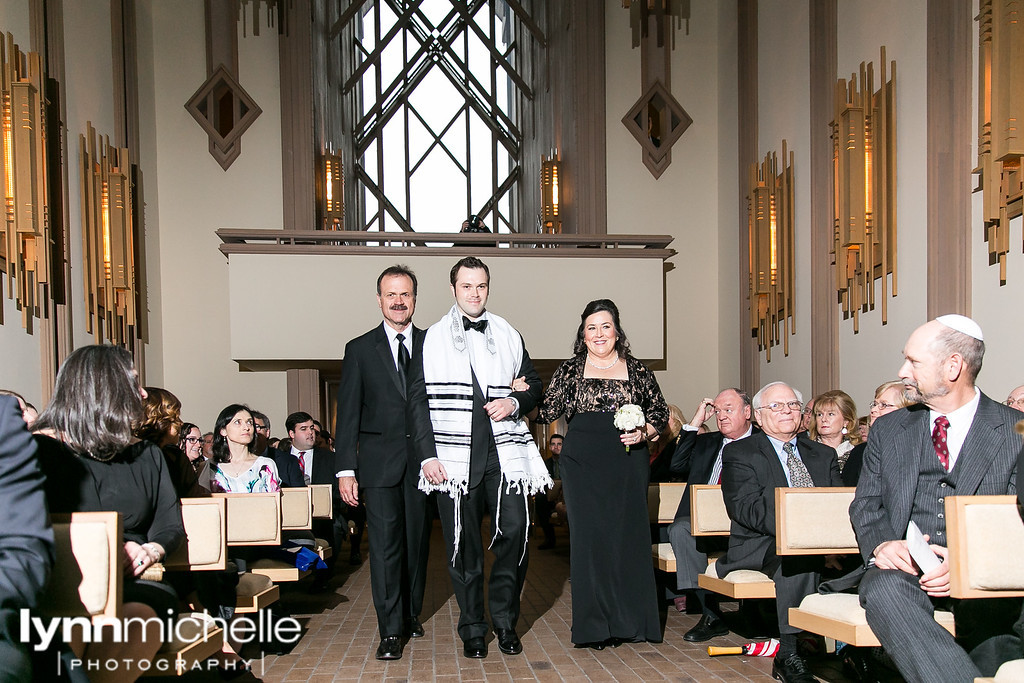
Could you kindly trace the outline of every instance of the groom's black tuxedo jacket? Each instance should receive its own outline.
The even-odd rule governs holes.
[[[336,449],[339,470],[355,470],[360,487],[386,487],[398,485],[409,466],[411,453],[407,406],[408,383],[412,383],[416,377],[422,377],[422,351],[424,331],[412,326],[412,353],[406,386],[401,383],[395,360],[382,324],[346,344],[340,387],[338,395]]]

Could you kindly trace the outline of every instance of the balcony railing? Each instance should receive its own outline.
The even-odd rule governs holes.
[[[675,255],[676,251],[667,247],[675,239],[670,235],[571,235],[488,233],[425,233],[362,231],[305,231],[222,228],[216,232],[222,241],[220,249],[225,255],[238,254],[334,254],[349,255],[370,254],[381,255],[400,250],[403,255],[439,255],[439,249],[445,249],[448,255],[457,256],[510,255],[510,251],[531,257],[586,258],[648,258],[665,260]]]

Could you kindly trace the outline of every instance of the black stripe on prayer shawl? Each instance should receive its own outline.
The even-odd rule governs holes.
[[[471,394],[456,394],[438,393],[428,392],[428,400],[451,400],[462,401],[471,400]]]

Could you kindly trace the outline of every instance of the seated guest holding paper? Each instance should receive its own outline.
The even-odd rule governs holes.
[[[254,454],[255,436],[254,420],[248,408],[240,404],[232,404],[223,409],[218,416],[214,430],[213,456],[199,476],[199,484],[211,492],[238,493],[278,492],[281,487],[277,467],[272,459]]]
[[[723,579],[732,571],[741,569],[761,571],[771,577],[775,583],[780,646],[773,665],[772,676],[787,683],[812,683],[816,680],[797,651],[797,635],[801,632],[788,624],[788,609],[799,606],[802,599],[816,590],[822,558],[778,557],[776,551],[775,488],[783,487],[840,486],[841,482],[836,453],[832,448],[812,441],[801,433],[801,395],[784,382],[774,382],[764,386],[752,399],[753,414],[762,432],[729,444],[723,450],[722,488],[724,501],[732,522],[727,553],[714,565],[717,575]]]
[[[702,400],[690,422],[682,427],[670,466],[672,473],[685,479],[690,484],[721,484],[722,452],[728,443],[751,436],[752,431],[750,398],[745,392],[731,388],[723,390],[713,401],[707,398]],[[690,591],[701,608],[702,619],[683,636],[689,642],[702,642],[729,632],[721,618],[716,597],[697,585],[698,575],[706,571],[708,550],[725,550],[728,538],[710,537],[699,542],[692,534],[690,489],[687,485],[668,534],[677,562],[677,591]],[[713,413],[717,418],[719,431],[700,435],[697,430]],[[676,598],[677,609],[685,610],[685,597]]]
[[[34,424],[40,464],[46,477],[47,502],[52,513],[113,510],[121,513],[124,536],[124,617],[133,618],[125,623],[126,642],[71,642],[72,651],[86,660],[102,662],[97,672],[90,669],[90,680],[135,680],[161,646],[159,619],[177,612],[178,598],[173,589],[165,583],[141,579],[142,574],[185,540],[180,507],[162,452],[149,442],[134,439],[131,425],[141,417],[145,391],[140,385],[129,352],[116,346],[85,346],[69,354],[58,374],[51,402]],[[105,665],[110,660],[119,664],[112,672]]]
[[[649,467],[647,439],[656,438],[667,422],[668,409],[653,373],[641,362],[632,357],[614,302],[603,299],[590,302],[584,309],[574,345],[574,357],[562,363],[555,372],[544,396],[537,422],[548,424],[564,414],[569,425],[559,461],[566,504],[571,513],[570,560],[573,596],[571,635],[574,646],[598,649],[623,642],[662,641],[653,566],[651,562],[647,502]],[[631,404],[643,410],[638,423],[626,430],[615,425],[617,409]]]
[[[995,600],[951,600],[944,506],[946,496],[1016,494],[1016,467],[1022,439],[1013,429],[1021,414],[988,398],[974,386],[985,352],[982,330],[973,320],[959,315],[944,315],[916,329],[903,347],[904,363],[899,372],[908,399],[916,404],[879,418],[871,428],[856,496],[849,510],[862,556],[869,566],[860,583],[859,594],[870,627],[907,681],[963,682],[995,671],[981,673],[967,652],[985,637],[1008,632],[1019,611],[1019,603]],[[910,521],[916,524],[942,562],[922,575],[905,539]],[[953,609],[958,639],[934,621],[933,610],[940,605]]]

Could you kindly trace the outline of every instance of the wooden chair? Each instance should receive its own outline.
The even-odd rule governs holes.
[[[709,564],[705,573],[698,576],[698,585],[702,588],[735,599],[766,599],[775,597],[775,588],[773,580],[762,572],[750,570],[734,570],[722,579],[718,577],[715,568],[716,558],[709,558]],[[731,530],[731,522],[726,509],[720,485],[692,485],[691,490],[691,528],[693,536],[728,536]]]
[[[333,520],[334,485],[325,484],[310,484],[309,488],[312,497],[313,519],[324,519]],[[325,561],[333,555],[332,545],[328,539],[316,538],[317,551],[321,558]]]
[[[47,590],[39,611],[47,616],[88,617],[95,622],[121,618],[123,614],[123,536],[120,515],[115,512],[81,512],[68,515],[53,515],[51,519],[56,543],[56,561]],[[181,614],[175,632],[158,652],[150,668],[150,675],[183,675],[194,666],[220,651],[224,641],[224,631],[210,619],[198,614]],[[214,546],[216,535],[195,534],[188,544],[186,555],[193,553],[204,560],[219,554]]]
[[[673,522],[684,493],[687,483],[663,482],[649,485],[648,496],[648,506],[649,518],[652,525],[669,524]],[[676,573],[676,560],[670,543],[653,543],[652,548],[652,558],[657,569],[667,572]]]
[[[849,507],[854,497],[855,487],[816,487],[812,488],[776,488],[777,553],[781,556],[793,555],[859,554],[859,550],[849,514]],[[814,593],[804,598],[799,607],[789,609],[789,622],[792,626],[858,647],[880,645],[867,623],[865,611],[860,605],[858,595],[850,593],[824,594]],[[936,610],[934,619],[946,629],[953,633],[952,613]]]

